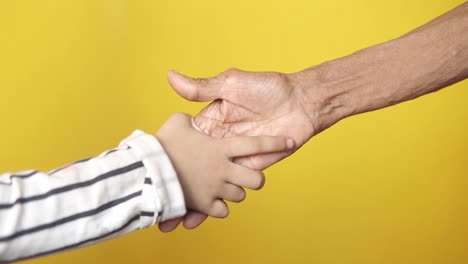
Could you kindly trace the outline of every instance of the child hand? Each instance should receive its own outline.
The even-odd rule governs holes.
[[[240,202],[245,199],[246,193],[242,187],[259,190],[264,184],[264,176],[262,172],[249,169],[233,162],[234,158],[257,154],[278,152],[290,150],[294,147],[294,141],[286,137],[259,136],[253,137],[234,137],[223,139],[215,139],[195,130],[191,123],[191,116],[181,113],[177,113],[170,117],[157,133],[156,137],[164,148],[172,162],[177,173],[183,190],[187,207],[214,217],[223,218],[228,215],[229,210],[224,200],[235,202]]]

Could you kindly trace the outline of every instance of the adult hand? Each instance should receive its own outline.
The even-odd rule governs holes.
[[[195,124],[208,135],[219,138],[241,135],[248,136],[268,135],[275,136],[281,135],[291,137],[295,140],[295,148],[287,152],[267,154],[245,157],[236,160],[236,162],[252,169],[262,170],[280,160],[290,155],[307,141],[311,137],[320,131],[321,124],[317,118],[306,112],[304,91],[296,87],[288,75],[275,72],[248,72],[235,69],[230,69],[213,78],[201,79],[193,79],[172,71],[167,75],[171,85],[179,95],[188,100],[197,102],[214,101],[200,112],[194,119]],[[194,228],[206,219],[206,215],[195,212],[189,212],[185,218],[184,223],[185,228]],[[160,229],[165,232],[173,230],[180,223],[182,219],[176,219],[160,224]]]
[[[291,137],[296,141],[295,149],[287,152],[246,157],[237,160],[237,162],[253,169],[262,170],[294,152],[318,131],[319,123],[305,111],[304,100],[305,94],[295,87],[288,75],[275,72],[248,72],[235,69],[230,69],[213,78],[201,79],[192,79],[172,71],[168,75],[170,83],[178,94],[188,100],[199,102],[215,100],[195,117],[195,124],[204,132],[210,136],[220,138],[243,135],[248,136],[270,135],[275,136],[281,135]]]

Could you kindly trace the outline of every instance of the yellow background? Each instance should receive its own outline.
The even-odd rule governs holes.
[[[173,92],[166,81],[166,72],[171,68],[196,77],[214,75],[232,66],[247,70],[270,70],[293,72],[399,36],[460,4],[461,0],[326,1],[298,0],[281,1],[159,0],[155,1],[107,0],[44,0],[40,1],[2,0],[0,6],[0,171],[15,171],[32,168],[46,170],[92,155],[113,147],[136,128],[154,133],[171,113],[181,111],[195,114],[205,105],[183,101]],[[154,229],[141,231],[98,245],[37,260],[29,263],[410,263],[468,263],[468,82],[464,81],[450,88],[398,106],[346,119],[314,138],[295,155],[267,170],[267,184],[261,192],[249,192],[245,203],[232,205],[230,218],[223,220],[211,219],[194,231],[181,230],[165,235]]]

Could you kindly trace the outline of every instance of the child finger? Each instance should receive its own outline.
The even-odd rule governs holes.
[[[237,167],[232,174],[228,176],[227,181],[232,184],[242,187],[255,190],[259,190],[264,186],[265,182],[265,175],[261,171],[257,171],[246,168],[240,165],[232,165]]]
[[[209,215],[216,218],[225,218],[227,217],[229,213],[229,209],[227,205],[223,200],[219,199],[218,199],[214,201],[210,211]]]
[[[233,162],[237,164],[241,165],[250,169],[261,171],[265,169],[286,157],[293,153],[292,149],[291,151],[283,152],[279,152],[263,154],[251,156],[238,157],[233,159]]]
[[[183,226],[187,229],[193,229],[197,227],[203,222],[204,222],[207,217],[207,215],[203,213],[190,210],[185,216],[183,222]]]
[[[221,194],[220,193],[220,198],[221,198],[225,200],[237,203],[241,202],[246,198],[246,194],[245,190],[241,187],[228,183],[226,183],[224,188]]]

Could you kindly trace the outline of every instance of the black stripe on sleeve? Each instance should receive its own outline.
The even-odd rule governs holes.
[[[115,234],[118,233],[126,228],[136,221],[139,220],[140,216],[138,215],[133,217],[130,220],[122,226],[106,234],[91,238],[72,244],[59,248],[51,250],[46,251],[29,256],[13,260],[11,260],[7,262],[0,262],[1,263],[7,263],[20,261],[24,260],[43,256],[67,250],[84,245],[88,243],[89,243],[103,239],[107,237]]]
[[[110,150],[106,153],[105,154],[104,156],[106,156],[117,151],[122,150],[127,150],[131,148],[130,146],[126,146],[125,148],[118,148]]]
[[[132,199],[138,197],[142,194],[142,191],[138,191],[126,196],[112,201],[108,203],[102,205],[94,209],[76,214],[63,218],[53,222],[41,225],[31,228],[22,230],[16,233],[6,236],[0,238],[0,242],[4,242],[13,240],[26,235],[49,229],[83,218],[95,215],[113,207],[131,200]]]
[[[120,149],[111,149],[113,150],[109,150],[104,156],[106,156],[119,150]]]
[[[146,217],[154,217],[155,213],[153,212],[142,211],[140,215]]]
[[[87,158],[76,161],[67,165],[48,172],[49,175],[51,175],[61,171],[73,165],[74,165],[88,161],[92,159],[92,157],[88,158]],[[22,175],[14,174],[10,175],[10,179],[16,178],[23,179],[28,178],[38,173],[38,171],[33,171],[29,173]],[[120,150],[127,150],[132,148],[129,146],[124,147],[126,148],[118,148],[110,150],[103,156],[106,156]],[[0,185],[11,185],[11,183],[0,182]]]
[[[38,171],[32,171],[26,174],[11,174],[9,177],[10,181],[12,180],[10,179],[16,178],[23,179],[28,178],[38,173]],[[5,185],[11,185],[11,182],[7,183],[3,182],[0,182],[0,184]]]
[[[31,171],[30,173],[19,175],[17,174],[13,174],[9,177],[12,178],[20,178],[25,179],[23,178],[28,178],[36,174],[37,173],[39,172],[37,171]]]
[[[88,161],[92,159],[92,157],[88,158],[76,161],[70,164],[54,170],[48,173],[50,174],[54,174],[67,168],[73,165],[74,165]],[[127,147],[122,149],[123,148],[118,148],[107,151],[104,156],[106,156],[112,153],[116,152],[120,150],[127,150],[131,148],[128,145]]]
[[[152,181],[151,178],[145,178],[144,183],[145,184],[147,184],[152,185]]]
[[[43,194],[36,195],[28,197],[22,197],[18,199],[12,203],[0,204],[0,210],[10,208],[17,204],[22,204],[38,200],[45,199],[51,196],[62,193],[67,192],[72,190],[89,186],[106,179],[126,173],[139,168],[143,167],[143,161],[139,161],[121,168],[116,169],[100,175],[90,180],[61,187],[51,190]]]

